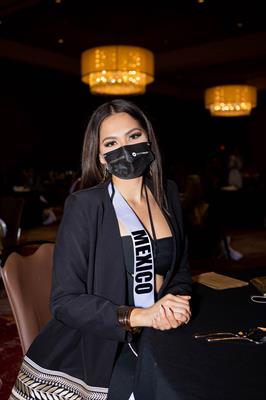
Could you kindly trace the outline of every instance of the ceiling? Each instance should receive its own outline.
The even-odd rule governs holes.
[[[127,6],[131,11],[125,9],[125,1],[105,2],[92,2],[88,0],[0,0],[0,58],[61,71],[65,74],[80,76],[80,55],[83,50],[100,45],[117,44],[127,44],[145,47],[153,51],[155,55],[155,81],[147,87],[147,92],[171,95],[181,99],[200,99],[205,88],[218,84],[231,83],[246,83],[256,85],[260,91],[266,90],[266,23],[265,14],[262,9],[263,1],[193,0],[163,1],[163,5],[153,6],[138,0],[129,2]]]

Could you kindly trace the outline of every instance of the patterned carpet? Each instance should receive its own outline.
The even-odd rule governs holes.
[[[0,307],[0,313],[1,311],[0,320],[0,377],[2,384],[0,391],[0,400],[7,400],[10,394],[13,385],[16,379],[17,374],[20,367],[22,356],[22,352],[19,338],[15,322],[11,313],[7,298],[4,295],[3,289],[1,290]]]

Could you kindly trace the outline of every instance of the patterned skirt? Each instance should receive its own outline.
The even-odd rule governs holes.
[[[41,367],[34,362],[29,357],[25,356],[16,381],[10,396],[10,400],[36,400],[34,399],[43,400],[107,400],[108,388],[94,387],[88,385],[81,380],[62,372],[49,370]]]

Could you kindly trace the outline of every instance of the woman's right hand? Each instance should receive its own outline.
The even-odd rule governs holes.
[[[132,327],[138,326],[145,327],[153,327],[154,329],[167,330],[172,328],[176,328],[181,325],[188,322],[191,316],[190,303],[189,305],[190,296],[186,296],[167,294],[150,307],[146,308],[135,308],[132,312],[130,318],[130,322]]]

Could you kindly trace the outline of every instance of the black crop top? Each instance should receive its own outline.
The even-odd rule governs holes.
[[[154,258],[154,263],[155,273],[160,275],[165,276],[169,269],[171,264],[172,259],[173,245],[173,237],[164,237],[166,238],[156,239],[156,247],[154,239],[152,242]],[[127,236],[122,236],[122,242],[124,255],[125,265],[128,272],[132,275],[134,272],[134,261],[133,246],[132,239],[130,235],[125,235]]]

